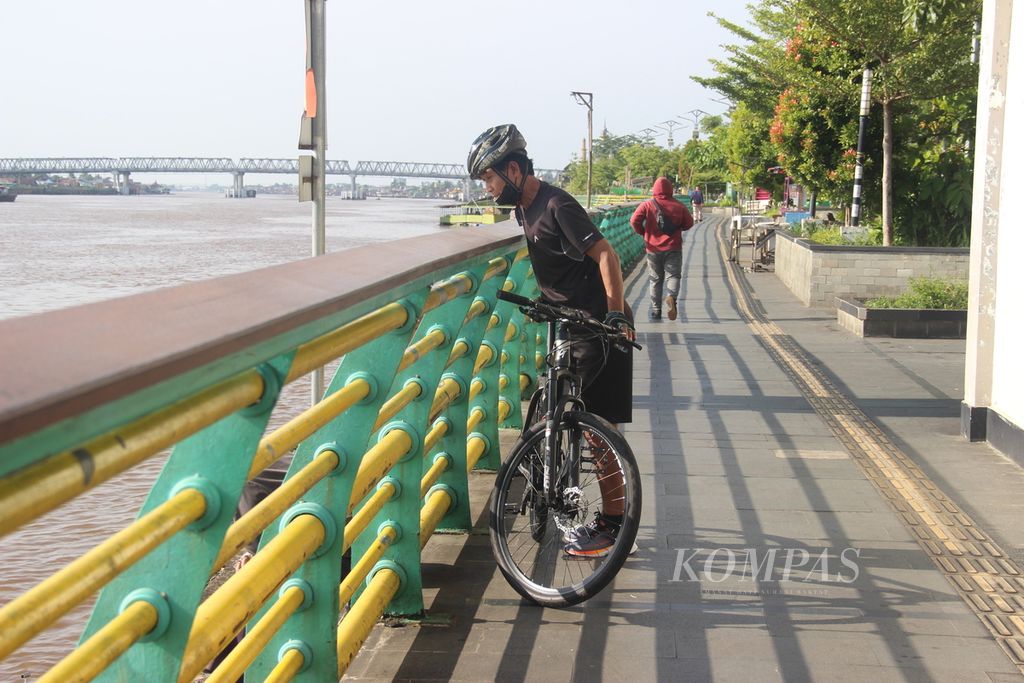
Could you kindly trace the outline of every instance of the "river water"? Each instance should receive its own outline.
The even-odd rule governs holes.
[[[0,320],[128,295],[156,288],[235,273],[308,257],[311,250],[311,204],[299,204],[294,197],[270,195],[234,201],[214,193],[184,193],[161,196],[19,196],[16,202],[0,205]],[[162,454],[0,540],[0,606],[6,603],[132,521],[166,458]],[[326,216],[326,244],[329,252],[380,241],[389,241],[442,230],[438,224],[440,200],[389,199],[352,201],[328,198]],[[0,663],[0,682],[34,680],[74,648],[92,603],[80,607]],[[309,404],[308,378],[286,386],[271,421],[271,429]],[[45,358],[3,359],[3,363],[46,363]]]

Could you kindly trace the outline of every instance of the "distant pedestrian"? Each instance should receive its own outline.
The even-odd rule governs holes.
[[[693,215],[696,222],[700,222],[702,219],[702,209],[704,201],[704,198],[699,186],[696,186],[689,194],[693,208]]]
[[[659,177],[655,182],[652,190],[653,198],[639,205],[633,215],[630,222],[633,229],[644,238],[649,276],[649,292],[651,300],[650,320],[654,321],[661,320],[663,295],[669,321],[677,318],[677,298],[679,293],[682,255],[683,232],[690,229],[695,222],[688,208],[673,197],[673,186],[666,177]]]

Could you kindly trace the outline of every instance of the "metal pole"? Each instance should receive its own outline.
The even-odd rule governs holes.
[[[870,97],[872,73],[871,69],[865,69],[863,73],[863,79],[860,109],[860,116],[856,155],[856,162],[851,213],[851,226],[859,226],[861,212],[861,196],[864,158],[864,141],[867,122],[870,109]]]
[[[592,133],[593,93],[585,92],[572,91],[570,94],[577,103],[587,107],[588,111],[588,135],[587,142],[588,148],[587,152],[588,162],[587,191],[587,209],[591,209],[592,183],[592,174],[593,156]]]
[[[325,254],[325,218],[326,180],[325,174],[326,146],[326,93],[325,89],[326,47],[326,31],[325,10],[326,0],[312,0],[312,63],[317,100],[317,111],[311,122],[314,148],[313,199],[312,220],[313,224],[312,247],[312,255],[316,257]],[[322,368],[317,368],[313,373],[311,383],[311,402],[315,405],[323,395],[324,387],[324,373]]]
[[[593,112],[592,97],[588,108],[588,168],[587,191],[587,209],[591,209],[592,187],[593,152],[592,135],[592,116]]]

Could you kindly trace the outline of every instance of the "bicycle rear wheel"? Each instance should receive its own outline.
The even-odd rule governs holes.
[[[550,507],[545,508],[541,489],[545,432],[543,423],[530,427],[518,441],[498,474],[490,503],[490,534],[492,549],[500,570],[513,588],[522,596],[546,607],[564,607],[580,603],[596,594],[611,582],[627,558],[637,534],[641,505],[641,488],[635,459],[623,436],[607,421],[589,412],[566,412],[557,428],[558,455],[556,459],[558,500]],[[564,550],[573,532],[594,519],[594,513],[603,513],[605,503],[613,500],[624,505],[623,519],[611,551],[601,558],[581,558],[568,555]],[[604,501],[598,478],[621,469],[622,481]]]

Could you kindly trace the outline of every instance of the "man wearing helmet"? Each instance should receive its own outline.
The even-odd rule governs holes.
[[[624,330],[631,340],[635,338],[631,313],[625,305],[623,279],[618,255],[593,223],[581,205],[565,191],[540,180],[533,175],[533,165],[526,152],[526,141],[514,125],[506,124],[485,130],[473,143],[467,161],[467,170],[472,178],[482,180],[487,191],[499,205],[514,205],[516,218],[525,234],[536,280],[545,301],[575,307]],[[573,339],[572,352],[583,383],[582,398],[588,410],[615,424],[631,422],[632,394],[632,360],[630,352],[613,349],[607,352],[596,339]],[[621,497],[615,491],[624,484],[620,470],[600,478],[603,502],[601,516],[585,527],[580,527],[566,543],[565,553],[585,557],[599,557],[608,553],[613,545],[624,510]],[[594,453],[607,452],[606,445],[593,443]],[[573,330],[562,330],[563,334],[573,338]]]

